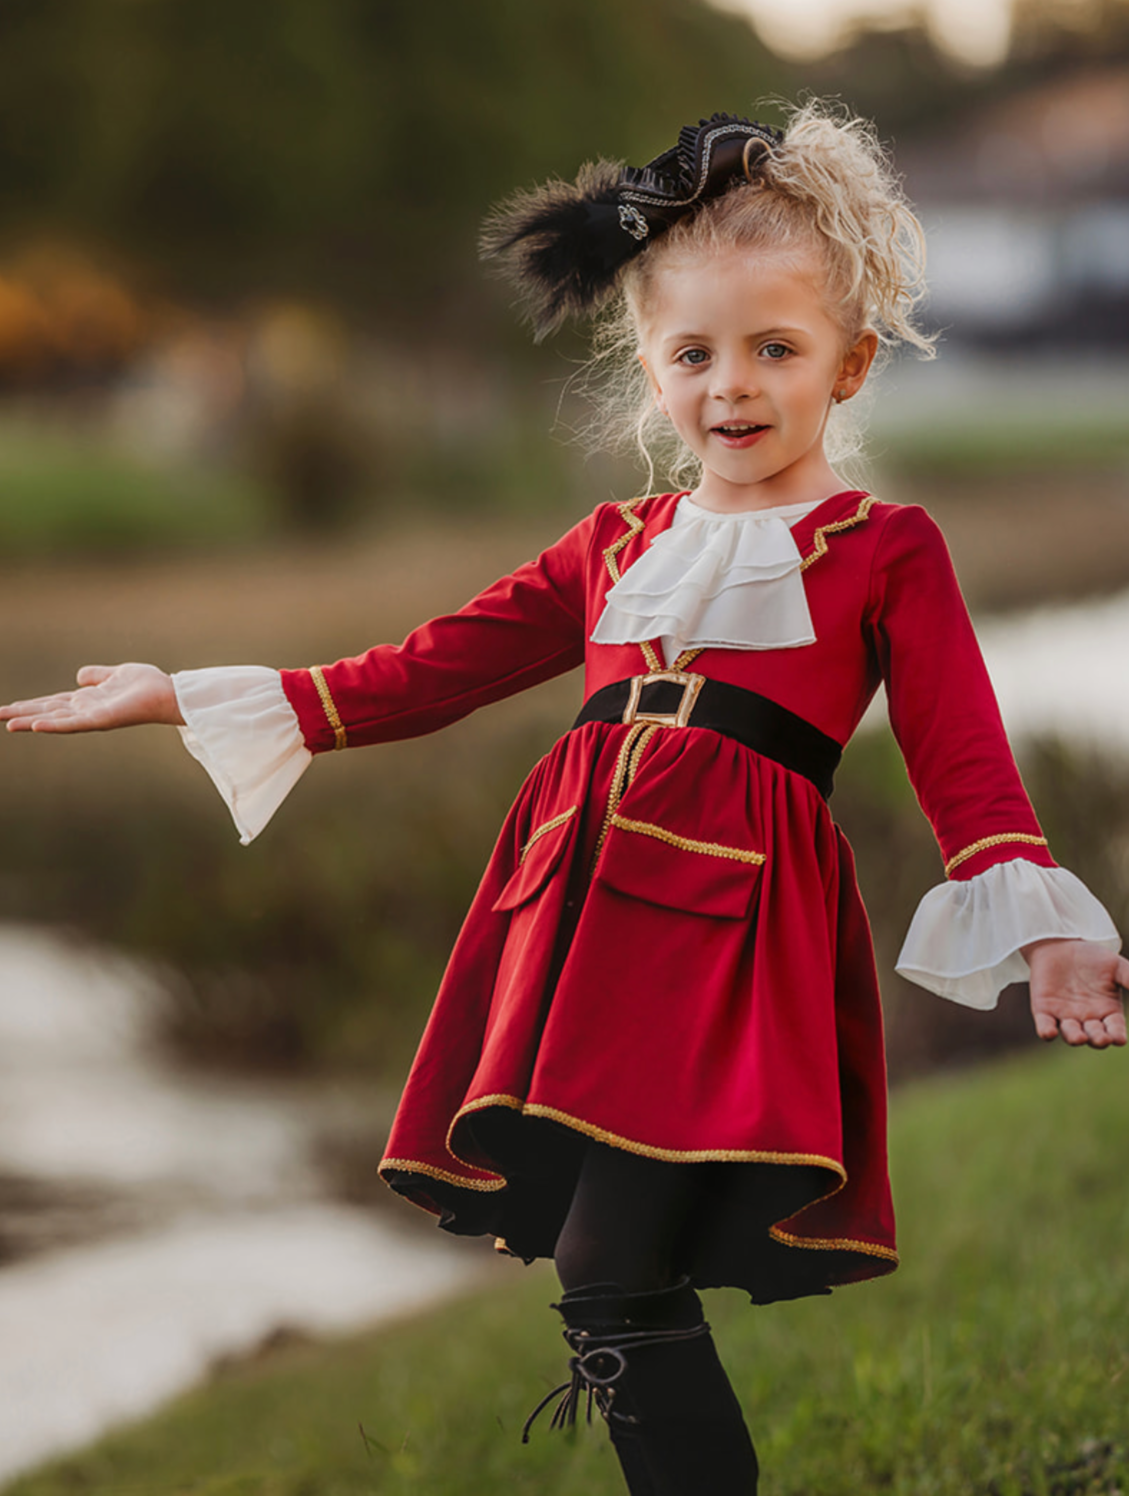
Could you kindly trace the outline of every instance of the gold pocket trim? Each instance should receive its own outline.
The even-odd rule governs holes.
[[[567,822],[578,812],[578,805],[573,805],[563,812],[537,827],[522,848],[519,857],[519,866],[524,863],[526,856],[538,840]]]
[[[766,862],[766,854],[716,843],[701,841],[679,835],[655,824],[628,819],[613,812],[610,821],[611,826],[626,831],[648,836],[686,851],[723,858],[748,864],[761,865]]]

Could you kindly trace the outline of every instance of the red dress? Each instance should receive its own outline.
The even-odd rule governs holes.
[[[551,1256],[586,1137],[655,1159],[701,1164],[711,1183],[680,1263],[699,1286],[738,1285],[762,1302],[888,1273],[897,1262],[886,1162],[886,1098],[881,1012],[870,938],[849,848],[811,782],[729,738],[702,728],[591,723],[566,734],[533,770],[510,812],[452,955],[379,1168],[387,1182],[459,1234],[493,1233],[522,1257]],[[694,672],[764,694],[844,744],[884,679],[895,733],[950,872],[963,879],[1017,856],[1054,866],[1016,769],[942,536],[925,512],[849,492],[831,498],[793,526],[817,643],[789,650],[704,649],[692,660]],[[547,551],[452,615],[427,623],[404,641],[322,669],[283,672],[283,685],[312,752],[416,736],[584,662],[587,697],[604,685],[663,666],[653,646],[588,643],[609,586],[672,521],[678,494],[601,506]]]

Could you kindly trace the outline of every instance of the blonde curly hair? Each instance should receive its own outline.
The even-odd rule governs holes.
[[[873,125],[831,102],[812,100],[791,108],[782,143],[770,152],[752,183],[740,182],[673,226],[623,269],[615,298],[596,322],[593,355],[579,378],[596,411],[583,433],[594,445],[605,448],[633,445],[641,452],[653,486],[656,463],[677,480],[692,475],[696,462],[657,408],[638,356],[647,308],[663,270],[707,255],[736,250],[810,263],[814,256],[826,272],[827,308],[842,329],[845,350],[869,329],[878,334],[880,363],[895,347],[908,346],[927,358],[935,355],[934,337],[919,327],[916,314],[926,294],[924,233]],[[861,422],[846,406],[833,409],[827,432],[828,457],[839,462],[856,454],[861,446]]]

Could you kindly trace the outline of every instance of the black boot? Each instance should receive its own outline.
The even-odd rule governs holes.
[[[600,1284],[569,1291],[556,1307],[566,1322],[565,1339],[573,1350],[571,1381],[545,1399],[526,1424],[525,1439],[533,1419],[558,1392],[562,1394],[553,1415],[553,1427],[574,1423],[580,1398],[586,1395],[590,1420],[593,1401],[605,1417],[631,1496],[756,1496],[758,1473],[757,1459],[740,1408],[716,1352],[696,1294],[685,1279],[670,1289],[628,1295],[615,1284]]]

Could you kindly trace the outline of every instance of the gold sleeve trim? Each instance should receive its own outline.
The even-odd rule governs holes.
[[[320,666],[310,667],[309,673],[315,685],[328,721],[334,733],[335,740],[334,750],[341,750],[347,747],[347,734]]]
[[[482,1192],[490,1192],[505,1189],[508,1181],[501,1177],[485,1180],[470,1178],[423,1163],[410,1160],[394,1158],[384,1158],[380,1164],[377,1172],[382,1175],[387,1170],[424,1175],[470,1190]]]
[[[801,571],[805,570],[826,554],[829,548],[825,536],[842,532],[866,521],[870,511],[876,500],[872,495],[862,500],[854,514],[846,519],[819,527],[813,534],[813,549],[801,563]]]
[[[613,813],[610,822],[611,826],[648,836],[683,850],[761,866],[766,860],[766,854],[710,842],[700,841],[678,835],[652,823],[631,820]]]
[[[817,1250],[848,1250],[898,1263],[899,1259],[897,1251],[880,1244],[860,1240],[841,1238],[826,1239],[820,1238],[804,1238],[785,1231],[775,1225],[769,1228],[769,1235],[786,1246]]]
[[[564,824],[576,814],[579,806],[573,805],[563,812],[537,827],[522,848],[519,857],[519,864],[523,863],[529,851],[540,838]]]
[[[964,848],[945,864],[944,871],[946,877],[950,876],[953,871],[967,860],[982,851],[1001,845],[1013,843],[1041,846],[1048,846],[1046,837],[1023,833],[1002,833],[983,838]]]

